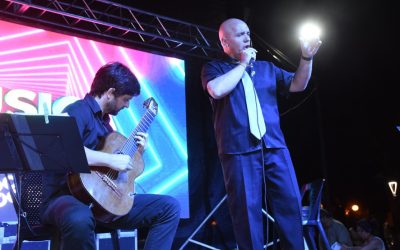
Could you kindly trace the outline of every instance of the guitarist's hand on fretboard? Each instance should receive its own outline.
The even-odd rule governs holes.
[[[138,149],[142,154],[145,149],[147,145],[148,135],[148,133],[141,132],[137,132],[137,133],[134,137],[138,147]]]

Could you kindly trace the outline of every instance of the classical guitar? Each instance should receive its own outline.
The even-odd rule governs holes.
[[[68,185],[71,192],[74,196],[83,202],[90,205],[96,219],[104,223],[113,221],[129,212],[133,205],[134,199],[134,180],[144,171],[144,163],[140,151],[139,151],[134,138],[137,132],[146,132],[154,119],[158,111],[158,106],[153,98],[149,98],[144,102],[145,112],[136,128],[132,132],[128,138],[117,132],[110,133],[104,140],[98,148],[98,150],[106,153],[125,154],[131,156],[134,166],[132,170],[125,172],[121,172],[105,167],[91,167],[91,174],[70,174],[68,177]]]

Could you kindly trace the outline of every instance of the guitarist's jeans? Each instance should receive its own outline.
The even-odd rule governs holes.
[[[179,221],[180,215],[180,208],[178,202],[172,197],[163,195],[143,194],[136,194],[133,207],[129,213],[113,222],[106,224],[102,224],[102,226],[114,229],[131,229],[145,227],[149,228],[148,236],[145,245],[145,250],[170,250]],[[88,206],[84,204],[71,195],[64,195],[56,198],[51,201],[42,216],[43,223],[51,224],[58,228],[61,235],[61,241],[62,249],[76,249],[95,250],[95,235],[94,231],[96,222],[91,211]]]

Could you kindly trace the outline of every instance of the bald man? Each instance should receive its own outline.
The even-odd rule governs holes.
[[[303,249],[303,238],[299,189],[291,159],[280,126],[279,113],[277,103],[277,94],[286,95],[290,92],[304,91],[311,76],[313,58],[322,42],[318,39],[309,42],[300,41],[302,55],[297,69],[295,73],[288,72],[267,61],[256,61],[257,50],[251,46],[250,31],[246,23],[238,19],[228,19],[222,23],[219,29],[219,38],[224,51],[224,56],[219,60],[209,62],[204,65],[202,71],[202,86],[209,96],[213,110],[213,120],[219,156],[223,169],[224,179],[228,197],[228,204],[233,223],[235,236],[240,250],[249,249],[263,250],[264,240],[262,206],[264,200],[268,200],[269,209],[275,219],[282,249],[292,249],[299,250]],[[245,89],[245,84],[251,84],[251,90],[255,91],[259,103],[255,104],[256,109],[251,111],[257,113],[256,117],[263,116],[264,122],[257,121],[258,132],[254,133],[250,128],[248,112]],[[266,192],[266,197],[262,198],[263,187]]]

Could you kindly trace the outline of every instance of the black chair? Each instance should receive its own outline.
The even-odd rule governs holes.
[[[314,250],[318,249],[317,247],[315,231],[318,231],[319,236],[321,237],[324,245],[326,249],[331,250],[330,246],[328,241],[324,230],[320,221],[320,213],[322,193],[325,179],[318,179],[318,180],[308,183],[302,186],[301,192],[301,196],[303,205],[302,212],[302,222],[306,241],[309,246],[309,248]]]
[[[22,245],[23,241],[41,241],[50,240],[50,250],[58,250],[60,247],[60,240],[58,230],[48,225],[44,225],[40,222],[39,211],[39,206],[42,200],[43,187],[42,182],[42,174],[39,172],[26,172],[21,174],[15,174],[13,182],[8,184],[14,184],[15,188],[12,193],[12,199],[18,218],[19,235],[17,235],[16,241],[14,246],[14,250],[20,250]],[[103,233],[110,233],[114,250],[120,250],[119,239],[120,231],[104,228],[96,227],[96,236]],[[136,230],[135,230],[133,235],[137,241]],[[98,250],[98,239],[96,243]]]

